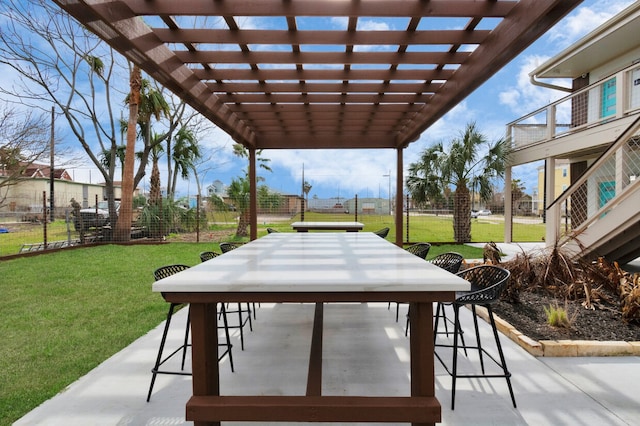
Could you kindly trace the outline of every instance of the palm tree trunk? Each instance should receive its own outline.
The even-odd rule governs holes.
[[[123,171],[121,202],[118,220],[116,221],[114,241],[129,241],[131,233],[132,214],[135,153],[136,127],[138,116],[138,108],[140,100],[140,93],[142,81],[140,67],[134,66],[130,79],[130,92],[129,113],[127,133],[127,139]]]
[[[454,232],[454,239],[456,243],[463,243],[471,241],[471,234],[470,230],[471,226],[471,222],[470,193],[466,185],[458,185],[454,193],[454,216],[453,220]]]
[[[246,209],[241,212],[237,229],[236,234],[237,237],[244,237],[248,236],[248,228],[250,224],[250,218],[249,209]]]
[[[160,174],[158,164],[158,159],[154,157],[152,161],[152,169],[150,179],[149,204],[152,205],[158,205],[161,197]]]
[[[174,200],[175,186],[175,178],[173,178],[172,163],[173,154],[172,151],[172,139],[171,135],[167,138],[166,145],[167,171],[167,198]]]

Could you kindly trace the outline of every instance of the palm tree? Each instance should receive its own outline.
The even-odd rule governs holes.
[[[120,212],[116,225],[116,233],[115,238],[120,241],[129,241],[132,218],[133,191],[135,187],[134,183],[135,141],[137,137],[135,123],[140,129],[140,134],[145,142],[144,146],[154,147],[151,143],[151,118],[155,117],[158,121],[161,117],[170,115],[170,108],[160,91],[153,88],[148,80],[142,78],[139,66],[134,66],[131,73],[130,82],[131,90],[124,100],[129,106],[129,119],[126,126],[127,130],[127,138],[122,181],[122,192]]]
[[[158,121],[163,117],[168,117],[171,112],[170,107],[163,95],[162,91],[155,88],[151,85],[150,81],[146,79],[142,79],[140,91],[140,103],[137,122],[139,127],[140,127],[143,138],[151,141],[151,118],[154,117]]]
[[[308,206],[308,196],[312,188],[312,186],[309,182],[305,180],[303,184],[303,192],[305,196],[306,203]]]
[[[161,195],[161,190],[160,173],[158,163],[162,153],[163,149],[161,144],[155,144],[152,149],[150,155],[152,162],[152,169],[150,179],[149,202],[150,205],[156,205],[160,203]],[[157,134],[155,137],[158,138]]]
[[[200,147],[193,131],[183,126],[176,134],[175,142],[172,153],[172,159],[174,163],[174,172],[171,187],[169,193],[174,194],[176,189],[178,173],[184,179],[188,179],[190,172],[195,170],[195,165],[202,157]]]
[[[250,188],[251,184],[249,178],[249,173],[247,168],[244,176],[233,179],[227,191],[230,199],[238,211],[240,215],[238,226],[236,233],[236,237],[246,237],[248,233],[247,229],[250,223]],[[242,158],[248,158],[250,154],[242,144],[233,144],[233,150],[235,155]],[[268,171],[272,171],[267,163],[271,160],[261,157],[262,150],[257,150],[257,159],[258,167]],[[256,176],[256,184],[265,179],[259,176]]]
[[[115,224],[115,233],[114,237],[116,241],[129,241],[131,232],[133,195],[134,185],[135,140],[136,138],[134,124],[140,113],[141,107],[141,86],[142,84],[141,71],[138,66],[134,66],[130,78],[130,92],[126,99],[129,106],[129,116],[126,147],[122,175],[122,186],[121,203],[119,216]],[[113,167],[113,161],[111,160],[111,167]],[[111,158],[115,156],[114,151]],[[114,210],[110,208],[110,213]]]
[[[124,166],[126,149],[126,145],[119,145],[112,149],[104,149],[100,154],[100,162],[105,169],[109,169],[113,160],[118,160],[119,164],[121,168],[121,176],[124,171]],[[122,181],[122,175],[121,178]]]
[[[507,140],[501,139],[491,144],[478,130],[474,122],[468,124],[460,136],[446,145],[441,142],[423,151],[418,162],[410,164],[407,182],[407,189],[416,203],[421,204],[441,198],[449,186],[454,186],[454,213],[453,217],[454,239],[457,244],[471,241],[471,200],[469,187],[478,188],[480,200],[487,201],[492,197],[494,180],[504,176],[506,159],[508,154]]]
[[[250,181],[248,175],[232,179],[231,183],[227,190],[227,194],[232,203],[236,208],[239,213],[239,220],[236,232],[236,237],[244,237],[248,236],[248,229],[250,222]]]

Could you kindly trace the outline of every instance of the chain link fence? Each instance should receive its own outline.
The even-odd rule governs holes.
[[[108,207],[104,199],[86,208],[70,203],[63,205],[66,200],[62,193],[52,216],[48,206],[48,193],[42,192],[39,201],[35,196],[26,201],[8,200],[0,211],[0,256],[4,256],[85,244],[107,243],[126,240],[111,224]],[[144,203],[134,204],[129,239],[147,241],[213,241],[233,238],[242,220],[242,212],[229,200],[213,203],[209,197],[195,198],[186,203],[163,199],[154,204]],[[391,232],[386,239],[395,241],[395,209],[389,199],[375,198],[361,198],[357,196],[339,198],[304,200],[299,196],[275,196],[259,200],[258,217],[258,236],[263,235],[268,227],[275,227],[283,232],[292,231],[290,224],[297,221],[358,221],[364,223],[366,232],[389,227]],[[433,243],[454,243],[454,207],[451,203],[433,208],[422,208],[414,205],[409,197],[405,196],[399,217],[403,222],[402,240],[407,244],[422,241]],[[471,242],[504,241],[504,201],[498,194],[494,200],[481,205],[476,198],[472,209],[491,211],[470,218]],[[514,220],[514,241],[539,241],[544,232],[540,201],[527,199],[526,204],[515,210],[521,212]],[[250,218],[245,215],[247,225]]]

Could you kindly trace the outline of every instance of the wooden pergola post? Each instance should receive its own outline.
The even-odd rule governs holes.
[[[400,247],[403,247],[403,239],[402,235],[403,225],[403,216],[402,218],[403,204],[403,148],[398,148],[397,153],[396,187],[395,206],[394,212],[395,228],[395,244]]]
[[[257,185],[256,162],[256,149],[252,147],[248,149],[249,153],[249,168],[250,190],[250,240],[254,240],[257,239]]]

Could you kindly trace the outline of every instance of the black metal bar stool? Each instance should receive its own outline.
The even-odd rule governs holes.
[[[191,344],[189,343],[190,321],[190,316],[188,312],[183,343],[167,356],[163,357],[164,350],[173,315],[176,309],[183,304],[177,303],[170,303],[164,329],[155,363],[151,371],[152,377],[147,397],[149,403],[155,382],[157,374],[182,375],[188,376],[193,373],[184,371],[187,349]],[[234,371],[233,361],[231,349],[232,347],[230,340],[228,329],[227,319],[224,305],[220,303],[221,307],[220,310],[222,317],[224,326],[218,328],[225,328],[226,342],[218,344],[226,349],[218,355],[218,363],[225,355],[229,355],[231,371]],[[190,266],[179,264],[162,266],[154,271],[154,277],[156,281],[185,270]],[[180,371],[170,370],[161,370],[160,367],[171,358],[181,352],[182,354],[181,367]],[[189,309],[188,305],[185,309]]]
[[[244,350],[244,327],[248,324],[250,331],[253,331],[252,322],[252,307],[253,309],[253,319],[256,318],[255,302],[251,304],[247,302],[243,308],[243,303],[237,302],[237,308],[233,310],[228,310],[229,306],[227,304],[227,314],[238,314],[238,324],[228,326],[231,328],[236,328],[239,330],[241,343],[241,349]],[[240,247],[243,243],[225,242],[221,242],[219,246],[223,254]]]
[[[451,273],[457,274],[461,268],[464,257],[460,254],[456,252],[446,252],[437,256],[430,260],[431,263]],[[451,332],[449,330],[449,325],[453,325],[453,321],[446,316],[445,307],[451,305],[451,303],[437,302],[436,309],[434,316],[435,320],[434,329],[434,340],[438,333],[444,334],[448,337]],[[443,332],[438,331],[439,321],[442,318],[445,331]],[[460,329],[462,342],[464,347],[464,339],[462,331]]]
[[[491,307],[499,298],[500,294],[506,285],[511,273],[505,269],[491,265],[481,265],[459,272],[458,275],[471,283],[471,290],[467,292],[457,292],[455,300],[452,304],[454,311],[454,324],[453,345],[445,344],[435,344],[436,347],[449,347],[453,349],[453,357],[451,370],[436,351],[435,354],[446,370],[452,377],[452,411],[455,405],[456,378],[505,378],[514,408],[517,407],[510,379],[511,375],[507,367]],[[480,336],[476,312],[476,305],[484,306],[487,310],[499,357],[499,361],[481,345]],[[458,339],[461,329],[459,315],[460,308],[465,305],[471,305],[477,345],[458,345]],[[474,349],[478,351],[481,370],[481,374],[458,374],[458,352],[459,348]],[[502,372],[494,374],[485,373],[484,359],[485,355],[495,363]]]
[[[454,274],[458,273],[464,259],[464,258],[461,254],[454,252],[444,252],[427,261],[449,272]],[[438,322],[439,318],[443,318],[447,321],[452,323],[452,321],[447,319],[445,314],[444,305],[440,302],[438,302],[434,316],[435,317],[434,334],[434,340],[438,331]],[[406,337],[408,334],[410,323],[408,314],[407,313],[405,332]],[[445,321],[445,333],[449,336],[448,326]]]
[[[411,245],[405,248],[406,251],[413,254],[425,261],[432,244],[425,242],[420,242]],[[396,323],[399,319],[399,313],[400,303],[404,302],[396,302]],[[388,309],[390,308],[391,302],[388,303]],[[408,313],[407,315],[407,322],[408,320]]]

